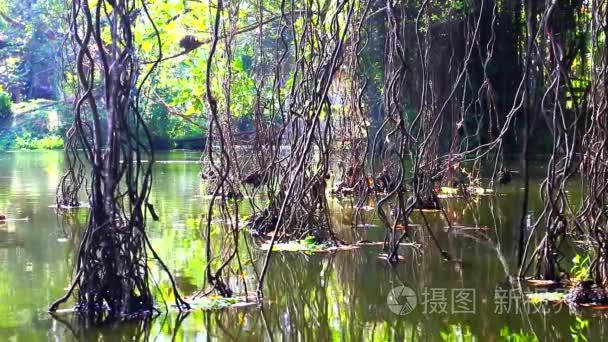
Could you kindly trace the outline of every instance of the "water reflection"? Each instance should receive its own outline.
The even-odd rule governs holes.
[[[497,196],[482,197],[472,202],[456,199],[446,201],[446,211],[453,225],[452,231],[438,213],[426,214],[442,248],[448,251],[453,260],[445,261],[424,229],[414,225],[408,235],[422,246],[419,250],[403,246],[401,253],[405,260],[394,268],[379,258],[380,245],[329,254],[277,253],[271,264],[263,306],[208,312],[197,310],[186,315],[179,315],[174,310],[150,320],[92,328],[83,326],[74,315],[60,314],[53,318],[45,312],[46,305],[63,294],[71,278],[75,254],[86,219],[86,209],[59,216],[48,206],[54,204],[55,187],[62,168],[62,152],[0,153],[0,209],[11,218],[28,219],[0,223],[0,341],[76,340],[97,341],[152,340],[158,341],[225,340],[444,340],[448,341],[522,339],[537,335],[540,341],[570,339],[574,335],[586,336],[591,340],[601,340],[607,336],[603,324],[606,318],[602,312],[584,311],[579,319],[564,307],[502,312],[497,311],[497,288],[512,289],[513,302],[524,308],[521,290],[529,291],[511,278],[517,271],[518,235],[521,196],[518,182],[502,188]],[[175,275],[180,291],[189,296],[204,287],[205,260],[200,225],[201,214],[206,206],[206,187],[198,178],[197,152],[173,152],[157,156],[163,161],[155,166],[154,190],[150,199],[162,220],[150,224],[150,235],[153,245]],[[332,220],[341,239],[349,241],[382,241],[384,234],[372,211],[362,211],[357,223],[353,222],[352,200],[331,198]],[[396,286],[406,286],[416,291],[418,302],[414,311],[406,315],[396,315],[387,306],[387,296]],[[454,312],[451,301],[454,290],[473,289],[475,293],[475,309],[473,314]],[[155,265],[151,265],[160,296],[170,299],[168,281]],[[445,289],[445,305],[431,310],[428,297],[436,289]],[[541,208],[537,194],[533,190],[529,209],[531,221]],[[252,287],[255,282],[252,265],[245,265],[247,287]],[[218,222],[211,232],[218,238],[226,228]],[[233,271],[226,280],[238,286],[240,277]],[[258,268],[264,253],[252,248]],[[239,251],[246,260],[248,252],[244,246]],[[248,213],[244,204],[240,214],[244,216]],[[579,196],[574,189],[569,196]],[[419,214],[413,220],[420,222]]]

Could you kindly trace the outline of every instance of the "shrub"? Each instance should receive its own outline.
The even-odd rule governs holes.
[[[63,138],[57,135],[51,135],[41,138],[36,138],[32,137],[30,133],[27,132],[21,135],[20,135],[15,138],[13,148],[20,149],[59,149],[63,147],[64,143]]]
[[[34,144],[35,148],[36,149],[59,149],[63,148],[64,144],[63,138],[61,136],[55,135],[52,135],[36,140]]]
[[[10,117],[12,113],[11,109],[12,107],[12,101],[9,93],[7,93],[0,85],[0,120],[4,120],[10,118]]]

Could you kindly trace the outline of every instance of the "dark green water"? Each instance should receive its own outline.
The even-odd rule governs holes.
[[[194,311],[184,318],[173,312],[158,317],[150,322],[88,328],[76,324],[73,316],[65,314],[54,320],[45,310],[49,303],[63,294],[70,281],[75,247],[86,217],[86,211],[58,217],[50,207],[54,202],[55,189],[62,171],[62,152],[18,152],[0,154],[0,211],[12,218],[28,218],[0,224],[0,341],[92,340],[109,341],[144,339],[159,341],[176,340],[183,341],[215,339],[228,340],[419,340],[474,341],[523,340],[535,334],[541,340],[605,340],[603,312],[588,310],[575,315],[564,306],[526,306],[518,299],[519,291],[508,291],[510,274],[516,274],[518,223],[520,212],[520,185],[516,182],[499,190],[498,196],[482,197],[471,203],[455,200],[446,201],[447,212],[457,227],[453,233],[446,232],[446,225],[436,213],[427,214],[442,245],[457,261],[444,262],[424,231],[413,231],[414,238],[423,244],[422,255],[405,248],[403,253],[405,260],[394,268],[379,259],[380,247],[372,247],[321,255],[287,252],[274,254],[267,282],[264,306],[216,311]],[[150,236],[159,253],[177,277],[180,289],[190,295],[203,285],[204,253],[198,221],[205,207],[205,187],[199,180],[198,152],[172,152],[158,155],[152,200],[162,221],[150,224]],[[333,217],[340,237],[348,241],[366,240],[382,241],[383,231],[377,227],[352,229],[348,224],[352,212],[348,202],[332,199]],[[416,295],[416,305],[410,313],[399,314],[400,307],[386,304],[392,289],[400,286],[411,288]],[[538,198],[534,189],[530,211],[530,220],[539,213]],[[167,291],[166,281],[156,267],[151,267],[163,293]],[[373,225],[373,211],[366,214]],[[403,296],[396,303],[406,303]]]

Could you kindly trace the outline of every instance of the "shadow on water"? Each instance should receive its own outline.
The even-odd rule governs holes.
[[[89,326],[78,320],[77,315],[62,313],[52,317],[44,311],[49,302],[62,295],[70,280],[76,250],[86,218],[86,209],[59,216],[48,206],[54,203],[55,186],[61,167],[61,152],[0,153],[0,209],[10,217],[28,219],[0,223],[0,341],[44,341],[48,340],[111,341],[182,341],[216,339],[227,340],[351,340],[433,340],[456,341],[481,340],[529,340],[535,335],[541,340],[561,340],[584,336],[590,340],[603,340],[607,335],[604,325],[607,316],[600,311],[582,311],[578,317],[562,305],[533,305],[522,297],[522,292],[536,291],[514,280],[513,275],[517,273],[517,246],[521,185],[517,183],[501,188],[498,195],[478,198],[472,201],[457,199],[445,200],[445,208],[454,228],[450,231],[440,215],[432,213],[425,214],[442,247],[454,258],[445,262],[426,231],[414,226],[408,234],[421,248],[402,247],[403,262],[393,267],[380,258],[381,246],[373,246],[327,254],[277,252],[268,275],[263,306],[211,311],[196,310],[182,316],[172,309],[152,318],[120,324],[115,322],[99,326]],[[203,287],[205,261],[199,224],[207,190],[198,177],[198,153],[181,151],[159,155],[160,162],[155,167],[155,183],[151,199],[162,220],[149,226],[152,243],[175,275],[180,291],[189,296]],[[352,215],[351,201],[332,198],[333,222],[340,237],[348,241],[382,241],[384,234],[372,210],[361,213],[366,225],[354,228],[349,220]],[[154,281],[158,283],[158,298],[171,299],[170,286],[155,265],[151,265]],[[390,297],[404,304],[402,287],[410,288],[416,296],[409,313],[392,304]],[[540,209],[540,200],[531,192],[529,219],[533,220]],[[256,262],[262,262],[262,252],[255,250]],[[219,223],[212,234],[221,234],[222,229]],[[254,282],[254,275],[248,275],[248,281]],[[574,188],[570,196],[578,196]],[[161,302],[159,309],[165,312]]]

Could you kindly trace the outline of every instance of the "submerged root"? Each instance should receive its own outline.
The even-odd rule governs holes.
[[[260,212],[251,216],[249,222],[249,226],[251,230],[252,235],[256,237],[261,237],[266,236],[273,231],[276,224],[278,213],[274,210],[268,208]]]
[[[109,321],[119,321],[150,316],[156,312],[153,296],[148,285],[147,249],[148,241],[141,229],[117,222],[113,225],[107,223],[99,225],[90,224],[85,236],[78,260],[78,272],[66,295],[55,302],[50,306],[49,311],[53,312],[76,291],[77,301],[74,311],[93,325]],[[188,307],[185,303],[178,299],[178,305]]]
[[[512,180],[512,176],[511,172],[507,169],[504,168],[500,170],[497,175],[497,179],[498,183],[502,185],[506,185],[510,183]]]
[[[262,211],[252,216],[249,221],[249,225],[251,233],[254,237],[259,238],[262,243],[277,234],[276,241],[280,242],[299,241],[308,238],[310,242],[316,244],[329,244],[336,246],[341,243],[331,232],[329,226],[325,224],[321,218],[313,217],[309,222],[292,222],[289,229],[279,227],[275,233],[278,221],[278,211],[274,208],[267,208]]]
[[[415,209],[428,210],[440,210],[441,206],[439,202],[436,197],[437,196],[432,196],[428,197],[426,197],[423,199],[416,200],[414,206]]]
[[[593,280],[586,280],[579,283],[569,291],[565,298],[565,302],[569,305],[574,307],[585,306],[589,306],[608,305],[608,291],[595,283]]]

